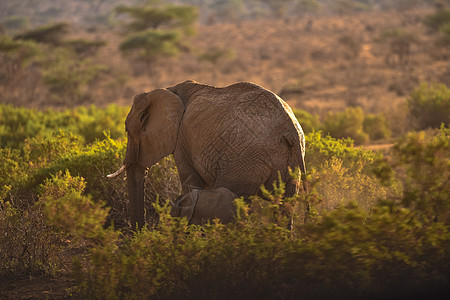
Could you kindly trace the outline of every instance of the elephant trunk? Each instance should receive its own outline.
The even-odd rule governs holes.
[[[144,225],[144,185],[145,167],[143,167],[138,164],[132,164],[126,169],[127,173],[127,184],[129,199],[129,209],[130,221],[133,228],[142,228]]]

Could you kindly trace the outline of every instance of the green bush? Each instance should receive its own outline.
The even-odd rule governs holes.
[[[435,128],[439,128],[443,122],[445,124],[450,124],[450,88],[449,90],[445,84],[432,84],[422,83],[418,88],[413,91],[408,99],[408,105],[411,117],[412,126],[417,129]]]
[[[113,139],[125,138],[124,120],[128,112],[129,108],[111,105],[103,109],[92,106],[88,108],[81,107],[59,111],[49,110],[41,111],[33,109],[29,109],[0,104],[0,145],[3,149],[8,147],[19,149],[25,145],[25,139],[51,137],[57,129],[67,132],[70,132],[80,137],[84,144],[93,142],[97,139],[103,139],[105,135],[104,132],[108,132]]]
[[[287,198],[282,183],[275,184],[273,192],[263,191],[263,197],[255,196],[248,199],[236,199],[237,220],[225,226],[216,220],[204,226],[187,225],[187,220],[169,216],[170,202],[181,192],[173,157],[166,158],[150,169],[146,179],[146,211],[158,214],[158,221],[137,232],[127,231],[125,182],[122,178],[106,179],[105,175],[118,168],[125,152],[125,141],[109,137],[77,136],[76,132],[91,122],[92,114],[111,116],[111,122],[122,114],[121,109],[113,109],[111,114],[94,108],[62,111],[50,117],[51,113],[8,108],[12,114],[30,115],[30,127],[24,117],[21,125],[25,142],[13,136],[15,148],[1,147],[0,180],[6,183],[0,194],[0,278],[38,273],[57,274],[74,259],[73,271],[81,297],[116,299],[136,298],[233,299],[313,299],[385,297],[427,296],[448,286],[450,281],[450,148],[450,129],[443,127],[439,130],[409,134],[398,141],[387,159],[378,153],[354,147],[351,139],[339,140],[315,131],[306,135],[306,155],[310,193]],[[50,128],[58,123],[64,129],[50,135]],[[393,180],[379,180],[373,173],[385,175]],[[41,126],[34,130],[32,124],[40,122]],[[114,223],[115,227],[107,227],[107,223]]]
[[[60,172],[44,182],[40,187],[41,188],[40,203],[44,206],[44,210],[48,223],[58,227],[65,232],[70,234],[75,237],[92,238],[98,238],[99,234],[103,233],[103,225],[105,224],[109,209],[105,209],[103,203],[98,201],[94,202],[90,197],[82,195],[86,185],[85,180],[81,177],[72,177],[68,170],[64,174]]]
[[[443,26],[450,23],[450,10],[448,9],[441,9],[443,10],[439,10],[436,12],[427,16],[424,20],[425,25],[433,31],[437,32]]]
[[[445,250],[449,246],[450,238],[447,225],[440,222],[425,223],[415,211],[390,202],[381,202],[368,211],[353,202],[312,219],[305,225],[304,220],[304,203],[310,196],[283,197],[283,187],[279,186],[267,201],[255,196],[250,204],[245,204],[241,199],[236,201],[238,208],[238,220],[226,226],[216,222],[203,226],[187,226],[186,219],[171,218],[167,207],[155,206],[160,214],[160,222],[157,230],[144,229],[111,251],[107,251],[104,246],[94,248],[91,268],[81,275],[85,295],[95,298],[154,298],[221,299],[225,298],[240,299],[256,298],[273,299],[323,299],[355,297],[417,296],[418,292],[426,294],[448,285],[449,252]]]
[[[376,161],[381,159],[381,154],[359,148],[354,147],[353,142],[350,138],[344,139],[336,139],[328,135],[322,137],[323,133],[319,131],[320,132],[314,132],[306,135],[306,153],[305,158],[307,166],[311,166],[318,169],[321,169],[324,162],[334,157],[342,160],[345,167],[352,167],[361,162],[365,167]]]
[[[370,139],[371,140],[375,141],[376,140],[385,139],[390,137],[392,133],[387,123],[386,118],[382,115],[374,115],[370,114],[365,116],[363,123],[363,130],[369,135]]]
[[[402,203],[406,207],[414,209],[429,221],[436,220],[440,220],[448,225],[450,224],[450,129],[442,127],[438,132],[427,132],[410,133],[401,139],[393,148],[393,154],[395,158],[395,162],[394,166],[399,174],[405,174],[401,178],[403,188]]]
[[[0,278],[6,278],[26,275],[55,274],[60,271],[64,264],[70,264],[70,259],[65,261],[61,254],[67,235],[58,231],[53,230],[45,221],[43,214],[42,205],[36,204],[29,208],[23,209],[15,208],[12,202],[4,202],[0,200],[0,230],[2,233],[0,236]]]
[[[354,140],[356,144],[364,144],[368,142],[369,138],[368,134],[363,131],[364,114],[361,108],[357,107],[356,108],[348,107],[345,111],[337,113],[329,113],[324,121],[323,130],[325,132],[336,138],[350,138]]]
[[[311,114],[306,111],[298,109],[293,109],[294,114],[295,116],[298,120],[305,134],[308,134],[316,130],[317,131],[321,126],[318,116],[314,115]]]

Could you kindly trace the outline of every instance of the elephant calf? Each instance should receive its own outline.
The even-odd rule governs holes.
[[[171,210],[171,215],[175,217],[187,217],[189,224],[202,225],[209,221],[218,218],[224,223],[227,223],[231,221],[235,218],[236,208],[234,205],[233,200],[237,198],[237,195],[226,188],[221,187],[214,190],[203,190],[195,189],[188,193],[177,198]]]

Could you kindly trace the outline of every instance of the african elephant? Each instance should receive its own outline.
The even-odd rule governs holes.
[[[286,184],[286,195],[290,196],[298,192],[300,179],[293,180],[289,170],[296,170],[305,174],[306,170],[304,161],[305,147],[304,132],[287,103],[273,93],[255,84],[243,82],[220,88],[191,81],[187,81],[166,89],[158,89],[135,96],[132,107],[125,122],[128,139],[126,154],[122,167],[116,172],[107,176],[114,177],[126,170],[130,217],[131,223],[140,227],[144,225],[144,171],[167,155],[173,154],[182,185],[184,195],[195,189],[214,189],[225,187],[237,195],[245,197],[259,193],[262,185],[270,190],[274,182],[280,177]]]
[[[170,214],[175,217],[187,217],[189,224],[203,225],[206,222],[218,218],[220,219],[222,223],[227,223],[231,221],[235,218],[236,208],[234,205],[233,200],[237,198],[237,195],[226,188],[222,187],[213,190],[203,190],[195,189],[188,193],[179,197],[174,203]]]

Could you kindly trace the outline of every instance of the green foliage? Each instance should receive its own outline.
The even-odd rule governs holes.
[[[340,297],[375,298],[426,295],[448,286],[450,275],[450,148],[450,130],[444,127],[434,132],[411,133],[395,145],[389,159],[383,159],[381,154],[354,147],[351,139],[339,140],[315,131],[306,135],[309,193],[288,198],[284,196],[284,184],[275,182],[272,193],[264,189],[261,196],[235,200],[237,219],[226,226],[216,220],[204,226],[187,225],[187,219],[170,217],[170,202],[181,192],[173,158],[166,158],[150,169],[146,179],[146,215],[154,211],[159,217],[158,222],[137,232],[127,232],[125,183],[122,178],[106,179],[105,175],[117,169],[124,155],[125,145],[123,139],[115,140],[108,136],[94,137],[101,127],[122,128],[125,110],[114,106],[103,110],[94,107],[61,111],[39,111],[0,106],[5,118],[0,119],[1,128],[16,128],[21,135],[15,136],[7,130],[2,130],[2,146],[0,153],[0,178],[3,188],[0,195],[0,277],[40,273],[57,273],[74,259],[72,254],[82,251],[73,264],[75,278],[83,297],[117,299],[133,298],[242,299],[256,298],[269,299],[311,299]],[[390,181],[379,181],[372,170],[384,171],[394,178]],[[116,228],[104,227],[112,222]],[[58,126],[63,130],[52,133]]]
[[[198,15],[197,8],[193,6],[167,4],[169,5],[153,5],[141,7],[119,6],[115,9],[116,13],[121,14],[128,14],[133,20],[125,26],[132,32],[140,31],[144,31],[148,29],[156,29],[162,27],[167,27],[175,29],[179,28],[183,29],[185,33],[192,33],[193,31],[192,25],[196,20]]]
[[[34,41],[38,43],[43,43],[53,45],[58,45],[61,41],[62,36],[68,32],[69,24],[62,22],[53,24],[45,25],[15,36],[14,39],[17,40],[29,40]]]
[[[321,214],[353,201],[363,208],[369,210],[376,204],[378,200],[386,197],[389,191],[393,190],[393,186],[386,188],[372,173],[365,169],[380,167],[380,161],[375,161],[372,163],[364,163],[360,161],[355,162],[351,167],[345,167],[343,160],[333,157],[328,160],[325,160],[318,169],[312,167],[308,177],[310,181],[315,183],[315,189],[322,200],[316,206],[316,210]]]
[[[7,148],[0,148],[0,162],[1,160],[0,169],[0,200],[5,198],[12,187],[12,184],[17,181],[21,178],[26,175],[25,169],[27,165],[23,160],[21,153],[19,150]]]
[[[322,136],[322,132],[314,132],[306,135],[306,158],[309,164],[315,167],[319,167],[324,161],[335,157],[342,160],[346,167],[352,166],[357,163],[370,164],[379,158],[380,154],[360,148],[353,147],[353,142],[350,138],[344,139],[336,139],[328,135],[326,136]]]
[[[56,129],[60,129],[66,132],[71,132],[80,137],[83,143],[91,143],[98,139],[103,139],[106,130],[113,139],[125,138],[125,132],[123,122],[128,112],[128,108],[111,105],[103,109],[92,106],[88,108],[81,107],[59,111],[48,110],[44,111],[16,107],[0,104],[0,145],[3,149],[8,147],[18,149],[24,146],[26,139],[48,137],[52,136]]]
[[[443,9],[436,11],[436,12],[425,17],[424,22],[427,27],[431,30],[435,32],[438,32],[442,26],[444,26],[450,23],[450,9]]]
[[[167,31],[162,32],[153,30],[148,30],[131,35],[120,44],[120,50],[124,52],[131,51],[142,50],[142,53],[140,55],[148,61],[152,61],[158,57],[166,55],[170,56],[172,55],[176,55],[178,51],[176,44],[180,38],[176,31],[166,32]]]
[[[327,133],[336,138],[346,138],[350,137],[354,140],[356,144],[364,144],[368,142],[369,138],[368,134],[364,132],[363,128],[364,114],[360,107],[348,107],[344,112],[336,113],[329,113],[326,118],[324,122],[323,131]]]
[[[439,31],[441,32],[442,36],[439,38],[438,43],[444,45],[450,45],[450,22],[440,27]]]
[[[17,71],[17,67],[22,68],[26,67],[30,63],[43,52],[34,41],[16,41],[5,35],[0,37],[0,59],[4,64],[5,68],[0,73],[7,78],[13,77]]]
[[[2,233],[0,236],[0,278],[4,278],[29,274],[40,274],[44,273],[51,274],[58,272],[62,266],[60,261],[64,260],[60,256],[67,235],[53,229],[45,223],[41,206],[37,205],[27,209],[19,209],[15,207],[9,202],[4,202],[0,200],[0,229]],[[64,262],[69,264],[70,260]]]
[[[358,11],[361,11],[368,10],[369,6],[369,4],[365,1],[361,1],[343,0],[339,0],[337,1],[333,1],[333,5],[332,3],[331,6],[332,10],[342,14]]]
[[[84,56],[93,54],[101,47],[105,46],[107,42],[100,40],[93,40],[93,41],[81,39],[77,39],[73,40],[65,41],[64,45],[69,47],[73,49],[76,53],[76,54],[80,56]]]
[[[159,297],[163,298],[212,299],[232,298],[237,299],[255,298],[274,299],[285,298],[320,299],[334,297],[338,294],[343,297],[381,297],[433,292],[432,288],[444,288],[448,282],[449,254],[445,249],[449,246],[450,236],[447,225],[439,222],[424,223],[415,211],[390,203],[374,204],[370,213],[353,202],[324,213],[321,218],[312,218],[305,226],[304,219],[304,204],[310,196],[298,196],[288,199],[283,197],[284,187],[277,184],[273,193],[264,192],[266,200],[255,196],[250,204],[245,204],[240,198],[235,202],[238,208],[238,220],[226,226],[216,222],[203,226],[187,226],[186,219],[171,218],[168,213],[169,207],[154,205],[160,214],[160,222],[156,231],[145,228],[119,246],[108,251],[104,246],[94,248],[91,268],[81,275],[85,295],[96,298],[106,296],[111,299],[132,297],[141,298]]]
[[[9,105],[0,105],[0,145],[3,147],[18,147],[19,145],[23,145],[25,139],[29,137],[36,136],[43,130],[42,124],[38,121],[41,114],[35,110],[20,108],[15,108]]]
[[[204,53],[199,56],[199,61],[205,61],[211,63],[212,65],[216,65],[221,59],[229,58],[233,57],[233,53],[230,49],[213,48]]]
[[[99,238],[98,235],[103,233],[103,226],[106,220],[108,213],[108,209],[103,208],[104,204],[98,201],[94,202],[90,197],[81,195],[86,185],[82,177],[72,177],[68,171],[65,174],[59,172],[50,179],[46,180],[41,188],[40,202],[44,205],[45,214],[49,223],[76,237],[91,238]]]
[[[363,129],[369,136],[370,140],[374,141],[376,140],[385,139],[390,137],[392,133],[389,127],[385,117],[382,115],[377,115],[369,114],[365,116],[363,123]]]
[[[439,128],[443,122],[445,124],[450,124],[450,88],[449,90],[445,84],[432,84],[422,83],[418,88],[413,91],[408,99],[408,106],[412,120],[412,124],[416,129]]]
[[[409,134],[403,138],[394,146],[393,151],[395,158],[396,168],[400,169],[398,172],[405,175],[402,178],[403,189],[402,204],[416,210],[425,218],[429,221],[436,220],[440,220],[450,225],[450,129],[443,127],[435,133],[418,132]]]
[[[194,32],[193,25],[197,17],[197,9],[192,6],[165,4],[159,1],[151,1],[148,5],[132,7],[126,6],[120,6],[116,8],[116,12],[120,14],[126,13],[133,19],[126,27],[133,33],[125,38],[123,42],[120,44],[119,49],[125,54],[145,61],[147,75],[151,75],[151,65],[160,57],[177,55],[179,51],[183,46],[181,40],[181,35],[192,35]]]
[[[49,57],[46,62],[46,67],[44,73],[44,82],[49,88],[55,97],[53,101],[57,104],[79,104],[79,102],[83,100],[83,93],[82,88],[86,86],[93,81],[100,72],[106,70],[105,66],[91,63],[93,62],[89,59],[79,59],[74,56],[73,52],[65,48],[59,48],[54,50],[53,55]]]
[[[295,116],[298,120],[305,134],[308,134],[314,132],[314,131],[319,129],[321,126],[318,116],[314,115],[311,114],[306,111],[299,109],[293,109],[294,114]]]

